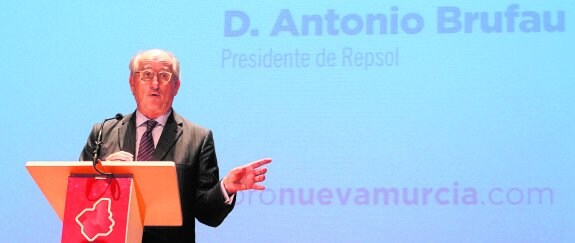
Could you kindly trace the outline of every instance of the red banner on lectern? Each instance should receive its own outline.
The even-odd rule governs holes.
[[[127,230],[128,214],[133,183],[131,177],[105,177],[83,176],[70,176],[68,182],[66,204],[63,223],[62,242],[126,242],[127,238]],[[135,197],[131,200],[136,200]]]

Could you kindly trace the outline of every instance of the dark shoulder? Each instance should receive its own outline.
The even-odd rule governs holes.
[[[184,117],[173,111],[173,117],[176,122],[183,130],[187,130],[194,134],[200,135],[204,135],[205,136],[206,134],[211,133],[211,130],[207,128],[190,121]]]

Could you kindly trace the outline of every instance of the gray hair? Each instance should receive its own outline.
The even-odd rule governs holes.
[[[139,70],[139,67],[141,59],[148,54],[153,53],[160,53],[164,54],[169,57],[168,58],[168,59],[172,66],[172,70],[176,76],[176,77],[180,78],[180,65],[178,59],[171,53],[167,51],[159,49],[149,49],[151,50],[142,51],[138,52],[131,60],[129,64],[129,69],[131,74]]]

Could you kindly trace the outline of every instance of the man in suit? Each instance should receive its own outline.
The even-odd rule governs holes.
[[[104,125],[102,135],[103,141],[100,152],[100,158],[112,161],[174,161],[176,165],[183,219],[183,225],[179,227],[144,227],[143,242],[195,242],[195,219],[207,225],[214,227],[219,226],[234,207],[236,191],[253,189],[264,190],[263,186],[257,183],[264,181],[267,170],[263,165],[270,163],[272,159],[263,159],[232,169],[228,175],[220,181],[212,132],[185,119],[172,109],[172,102],[178,91],[180,84],[180,72],[178,60],[169,52],[157,49],[152,49],[140,53],[133,57],[129,65],[130,71],[129,83],[137,105],[136,111],[119,120],[108,121]],[[93,159],[93,152],[100,124],[95,124],[79,159],[88,161]]]

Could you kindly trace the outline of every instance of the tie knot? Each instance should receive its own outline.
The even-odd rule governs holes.
[[[150,132],[158,123],[157,121],[151,119],[147,121],[146,122],[147,129],[146,132]]]

